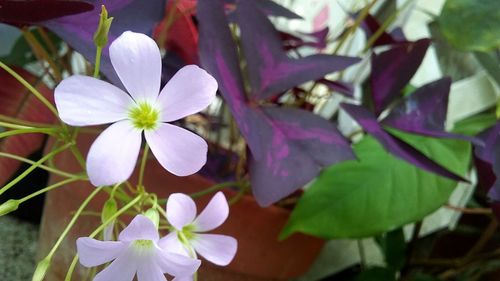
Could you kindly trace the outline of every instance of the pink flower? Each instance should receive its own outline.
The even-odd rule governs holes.
[[[158,232],[152,221],[143,215],[138,215],[132,221],[119,235],[118,241],[101,241],[86,237],[77,239],[77,249],[81,264],[86,267],[92,267],[101,265],[106,263],[112,261],[110,265],[96,275],[93,281],[132,281],[137,273],[137,281],[166,281],[165,273],[174,276],[180,276],[176,280],[194,274],[200,266],[201,261],[178,254],[169,252],[163,249],[158,246],[159,238]]]
[[[75,75],[64,80],[55,88],[55,101],[62,121],[73,126],[87,126],[114,123],[101,133],[91,147],[87,157],[87,170],[91,183],[97,186],[114,184],[127,180],[133,172],[141,146],[143,131],[146,140],[152,151],[162,166],[175,175],[184,176],[197,172],[206,162],[207,144],[202,138],[184,129],[167,123],[200,111],[209,105],[214,98],[218,86],[216,80],[205,71],[194,65],[189,65],[179,70],[160,92],[161,58],[159,49],[152,39],[143,34],[126,31],[111,44],[109,51],[112,64],[115,70],[129,94],[106,82],[90,77]]]
[[[213,263],[222,266],[228,265],[235,256],[237,248],[237,241],[232,237],[224,235],[210,234],[202,234],[202,232],[210,231],[218,227],[227,219],[229,212],[229,207],[226,198],[222,192],[217,192],[197,218],[196,216],[197,211],[194,201],[188,196],[183,194],[177,193],[170,195],[167,202],[167,218],[169,222],[173,227],[173,231],[159,241],[159,246],[164,249],[187,256],[196,257],[196,253]],[[181,280],[190,280],[184,278]]]

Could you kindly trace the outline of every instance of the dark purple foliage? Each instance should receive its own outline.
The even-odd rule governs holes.
[[[245,94],[238,56],[221,2],[217,0],[199,1],[197,14],[200,24],[200,56],[202,64],[219,81],[219,88],[251,150],[250,163],[250,176],[255,197],[261,206],[267,206],[285,197],[304,185],[315,177],[322,167],[354,158],[349,144],[341,135],[333,124],[312,113],[297,109],[273,106],[265,106],[261,104],[262,99],[271,97],[306,81],[303,77],[306,72],[310,72],[309,63],[318,63],[307,58],[295,60],[288,58],[282,48],[277,32],[264,14],[247,1],[238,2],[235,18],[240,26],[244,49],[243,53],[247,62],[252,61],[252,67],[248,66],[248,75],[251,79],[252,92],[249,99]],[[337,65],[324,68],[320,71],[314,70],[315,75],[308,74],[308,80],[316,80],[328,73],[340,69]],[[254,51],[248,49],[253,44],[247,41],[258,33],[260,40]],[[334,59],[323,57],[337,63],[348,59],[352,64],[358,60],[348,58]],[[253,33],[252,37],[245,33]]]
[[[401,91],[409,82],[419,67],[423,59],[427,49],[430,43],[430,39],[422,39],[414,42],[403,43],[396,45],[387,51],[378,54],[373,54],[372,59],[372,70],[370,78],[373,102],[376,114],[380,114],[391,103],[401,96]]]
[[[334,81],[327,79],[322,78],[324,79],[317,80],[317,82],[326,86],[332,91],[334,91],[342,94],[345,96],[349,97],[353,97],[354,89],[353,85],[349,83],[344,82]]]
[[[373,45],[374,46],[388,45],[402,43],[407,41],[404,35],[401,30],[402,29],[397,28],[391,32],[383,31],[381,35],[377,38]],[[361,28],[365,31],[366,35],[368,38],[372,36],[379,30],[381,26],[377,20],[373,15],[369,14],[364,18],[361,24]],[[353,16],[354,20],[358,15],[359,13]]]
[[[492,173],[494,174],[496,178],[494,182],[489,191],[488,195],[495,201],[500,202],[500,183],[498,180],[500,177],[500,122],[497,122],[497,124],[478,135],[478,137],[484,142],[484,146],[476,145],[475,148],[475,156],[481,160],[483,165],[478,167],[479,173],[483,175],[488,175]]]
[[[0,22],[2,22],[17,25],[27,25],[39,23],[39,22],[61,17],[80,13],[90,11],[95,8],[93,5],[85,1],[69,0],[54,0],[50,1],[42,0],[33,0],[29,1],[25,0],[0,0]]]
[[[302,17],[293,12],[286,8],[278,4],[271,0],[255,0],[254,3],[268,15],[283,17],[291,19],[302,19]],[[225,3],[230,4],[234,4],[238,1],[236,0],[224,0]]]
[[[309,33],[300,33],[301,37],[286,32],[280,31],[279,33],[282,43],[284,50],[294,50],[303,47],[311,47],[319,49],[323,49],[326,48],[327,42],[327,36],[329,31],[329,27],[325,27],[325,28],[315,32]]]
[[[163,18],[165,1],[163,0],[149,0],[146,6],[142,0],[94,0],[93,3],[96,8],[88,12],[47,21],[42,24],[48,28],[59,36],[73,48],[84,56],[88,60],[93,63],[95,59],[96,48],[93,41],[93,35],[97,28],[99,20],[100,6],[104,4],[109,13],[109,16],[114,18],[109,35],[108,45],[122,33],[128,30],[147,34],[151,34],[154,26]],[[122,85],[112,67],[109,57],[108,48],[104,48],[101,62],[101,70],[111,82],[118,86]]]
[[[422,169],[456,180],[464,180],[462,177],[451,172],[444,168],[415,149],[402,141],[386,132],[380,124],[373,113],[361,106],[350,104],[341,104],[342,108],[357,121],[362,128],[368,133],[376,138],[384,147],[387,151],[395,156],[408,162]]]

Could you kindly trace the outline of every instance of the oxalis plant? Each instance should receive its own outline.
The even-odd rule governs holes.
[[[38,265],[32,280],[43,280],[54,254],[87,205],[100,192],[105,190],[110,194],[102,210],[102,223],[90,236],[76,239],[77,253],[65,279],[70,280],[77,261],[86,267],[95,267],[109,263],[103,270],[96,274],[93,280],[133,280],[136,275],[139,281],[166,280],[165,273],[177,280],[197,280],[197,271],[201,264],[197,256],[202,255],[207,260],[221,266],[229,264],[236,254],[237,242],[233,237],[215,234],[203,234],[218,227],[227,219],[229,212],[228,202],[222,192],[217,192],[202,212],[197,216],[196,205],[192,198],[185,194],[175,193],[170,195],[165,207],[159,203],[155,194],[147,192],[143,180],[149,149],[165,169],[178,176],[186,176],[196,173],[206,163],[207,143],[201,137],[187,130],[167,123],[204,110],[213,100],[217,89],[217,81],[204,70],[194,65],[188,65],[179,70],[160,92],[161,66],[161,54],[156,42],[145,34],[126,31],[113,41],[109,48],[110,59],[127,92],[98,78],[101,53],[108,40],[108,32],[113,19],[108,17],[106,9],[103,5],[98,29],[93,37],[97,48],[94,77],[74,75],[62,80],[54,90],[56,108],[39,92],[13,70],[1,62],[1,67],[13,76],[29,90],[60,120],[60,124],[48,128],[23,126],[2,122],[2,126],[10,129],[3,136],[30,133],[44,133],[54,137],[56,146],[29,169],[40,167],[66,179],[20,199],[12,199],[1,205],[0,212],[3,215],[15,210],[28,199],[71,182],[88,180],[96,188],[78,209],[51,251]],[[92,145],[85,160],[76,144],[79,127],[99,125],[113,123],[99,135]],[[53,167],[43,166],[44,162],[69,149],[84,170],[78,174],[70,174]],[[130,223],[114,238],[113,231],[117,218],[137,206],[141,206]],[[141,148],[142,152],[137,185],[132,188],[132,197],[123,189],[134,170]],[[27,171],[2,188],[0,192],[5,192],[31,170]],[[159,226],[169,229],[168,235],[160,237]],[[143,135],[147,143],[141,147]],[[99,234],[103,240],[95,240]]]
[[[500,172],[498,106],[446,128],[452,78],[444,76],[415,86],[412,81],[435,40],[428,38],[410,40],[399,28],[389,28],[415,1],[408,0],[380,20],[373,15],[375,8],[392,1],[367,1],[348,16],[337,34],[324,27],[312,33],[293,33],[276,23],[280,20],[298,20],[302,17],[270,0],[227,0],[171,1],[164,16],[164,0],[144,0],[74,1],[53,1],[50,13],[41,13],[45,1],[0,1],[0,20],[16,26],[37,25],[32,29],[22,27],[23,38],[43,70],[43,78],[54,89],[53,94],[32,75],[0,57],[0,67],[30,94],[20,114],[0,111],[1,158],[27,163],[29,167],[0,189],[2,195],[36,169],[45,169],[58,181],[23,198],[8,200],[0,206],[1,216],[14,211],[29,199],[69,184],[88,182],[95,187],[76,210],[46,257],[39,262],[32,280],[43,280],[70,233],[87,213],[92,201],[103,195],[107,199],[97,214],[102,220],[92,233],[71,242],[78,251],[67,271],[66,280],[71,280],[78,263],[89,269],[89,277],[96,281],[123,280],[153,281],[166,280],[197,280],[198,269],[206,261],[223,267],[235,260],[238,244],[236,238],[212,233],[229,217],[229,206],[246,196],[264,208],[273,207],[288,215],[276,243],[299,233],[326,240],[374,238],[383,255],[385,267],[368,267],[362,241],[358,245],[361,266],[356,280],[435,280],[434,275],[444,280],[472,272],[499,255],[498,250],[482,253],[498,226],[489,205],[500,210],[500,187],[494,176]],[[489,225],[464,257],[449,260],[419,255],[417,248],[424,218],[442,206],[460,212],[488,217]],[[149,159],[158,162],[165,172],[181,177],[198,173],[216,184],[193,194],[174,193],[162,199],[145,184]],[[485,35],[471,45],[460,42],[462,19],[453,18],[453,10],[462,7],[471,21],[496,15],[478,16],[467,0],[448,1],[438,21],[448,41],[473,52],[498,51],[498,44],[487,38],[499,37]],[[485,188],[472,207],[452,206],[448,202],[458,183],[474,182],[475,173]],[[80,172],[71,174],[58,164],[57,157],[70,155],[79,166]],[[97,136],[87,152],[80,151],[80,137],[87,132]],[[33,160],[24,158],[41,145],[49,136],[43,157]],[[193,199],[208,194],[212,198],[199,215]],[[74,72],[76,52],[90,62]],[[21,143],[30,144],[22,153],[12,153],[11,146]],[[35,108],[38,115],[26,121],[22,114]],[[352,39],[361,36],[366,39],[358,49]],[[475,54],[483,61],[493,60],[495,55]],[[404,234],[403,226],[414,223],[413,232]],[[325,113],[330,101],[336,104],[331,112]],[[99,17],[94,9],[104,3]],[[237,194],[227,202],[226,194]],[[91,126],[104,126],[103,132]],[[496,73],[491,64],[486,70]],[[134,172],[137,182],[129,180]]]

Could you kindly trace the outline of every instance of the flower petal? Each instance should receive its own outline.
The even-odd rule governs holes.
[[[184,226],[188,225],[194,221],[197,211],[195,203],[190,197],[184,194],[180,193],[174,193],[169,196],[167,202],[166,209],[167,219],[172,226],[173,226],[178,230],[182,230]]]
[[[179,70],[164,87],[159,95],[158,100],[162,108],[161,120],[165,122],[175,121],[184,117],[198,112],[204,109],[214,100],[218,86],[216,80],[204,70],[195,65],[188,65]]]
[[[155,263],[147,262],[142,262],[138,268],[137,273],[137,280],[140,281],[167,281],[167,280],[164,274],[159,266]]]
[[[176,277],[171,281],[193,281],[194,279],[195,278],[191,275],[192,276],[184,276],[180,277]]]
[[[194,248],[199,254],[209,261],[217,265],[224,266],[229,264],[235,256],[237,248],[237,240],[232,237],[224,235],[210,234],[197,234],[195,238],[191,241]]]
[[[87,237],[79,237],[76,242],[79,259],[81,264],[86,267],[91,267],[98,266],[102,264],[106,263],[118,257],[122,252],[125,248],[125,246],[122,242],[112,241],[101,241]]]
[[[151,240],[155,242],[159,240],[159,236],[158,231],[153,223],[150,219],[145,216],[141,215],[137,215],[131,222],[120,234],[118,239],[121,241],[147,240]]]
[[[87,173],[92,184],[96,186],[106,185],[110,185],[125,181],[130,177],[136,164],[141,144],[141,132],[133,127],[129,120],[124,120],[113,124],[101,133],[92,145],[87,156]]]
[[[158,248],[156,262],[160,267],[163,272],[176,277],[179,276],[189,276],[195,273],[198,269],[201,264],[200,260],[173,253],[172,253],[159,249]]]
[[[229,214],[229,208],[227,200],[222,192],[217,192],[205,208],[200,214],[194,221],[195,231],[200,232],[204,232],[212,230],[216,228],[222,224],[227,218]]]
[[[144,34],[126,31],[112,42],[109,48],[110,59],[117,74],[125,87],[131,95],[137,101],[146,100],[155,101],[158,96],[160,88],[161,70],[161,57],[159,49],[154,40]]]
[[[175,230],[174,232],[170,232],[167,236],[164,237],[159,240],[158,245],[161,249],[168,252],[182,255],[187,256],[189,256],[189,252],[187,250],[183,245],[178,238],[177,232]]]
[[[118,88],[106,82],[87,76],[76,75],[65,79],[55,88],[54,95],[55,101],[61,120],[70,125],[75,126],[82,126],[104,124],[126,119],[128,108],[134,103],[130,96]]]
[[[170,172],[178,176],[185,176],[193,174],[200,170],[202,166],[206,163],[207,152],[208,146],[205,140],[197,135],[189,131],[179,127],[165,123],[161,123],[157,129],[153,131],[145,131],[145,137],[153,153],[164,168]]]
[[[134,277],[137,270],[137,265],[135,260],[130,256],[125,254],[120,256],[116,259],[107,267],[96,275],[93,281],[132,281]]]

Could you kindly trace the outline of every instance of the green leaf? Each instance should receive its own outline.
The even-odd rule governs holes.
[[[355,281],[389,281],[396,280],[394,271],[390,269],[381,267],[374,267],[360,273],[354,280]]]
[[[377,243],[378,243],[384,255],[387,266],[395,271],[399,270],[405,265],[406,255],[406,244],[403,229],[399,228],[389,232],[377,239]]]
[[[454,133],[462,134],[472,136],[474,136],[486,129],[492,126],[496,123],[497,119],[496,120],[495,112],[487,112],[478,114],[468,118],[459,121],[455,123],[453,130]]]
[[[353,146],[359,161],[348,161],[325,169],[306,191],[299,201],[281,235],[282,240],[297,231],[328,239],[343,238],[357,238],[373,236],[395,229],[411,222],[419,220],[436,210],[447,201],[457,182],[422,170],[387,153],[377,141],[369,136],[365,136],[361,141]],[[469,165],[471,151],[470,144],[462,141],[431,138],[395,132],[393,133],[403,139],[434,160],[457,174],[465,175]]]
[[[500,47],[500,1],[496,0],[448,0],[445,4],[438,20],[442,32],[451,45],[460,50],[467,51],[479,51],[486,52],[494,49]]]

